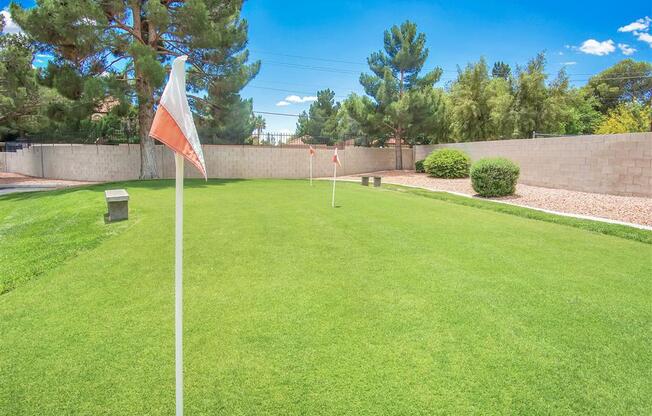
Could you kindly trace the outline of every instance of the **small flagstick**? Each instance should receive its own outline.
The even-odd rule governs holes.
[[[332,207],[335,208],[335,191],[336,179],[337,163],[334,163],[333,185],[332,190]]]
[[[184,159],[181,154],[175,152],[176,178],[176,204],[175,227],[175,336],[176,392],[176,416],[183,416],[183,269],[182,265],[183,247],[183,194],[184,172]]]
[[[312,186],[313,174],[313,156],[314,155],[310,154],[310,186]]]

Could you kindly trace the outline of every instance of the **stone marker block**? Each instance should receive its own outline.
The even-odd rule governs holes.
[[[123,189],[105,190],[105,196],[108,208],[108,221],[111,222],[128,219],[128,206],[129,194]]]
[[[381,185],[381,178],[383,177],[375,176],[374,179],[374,187],[380,187]]]
[[[364,186],[368,186],[369,184],[369,177],[367,176],[362,176],[361,179],[361,184]]]

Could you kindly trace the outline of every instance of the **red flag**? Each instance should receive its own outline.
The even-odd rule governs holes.
[[[341,163],[338,156],[338,150],[339,149],[335,148],[334,153],[332,158],[332,162],[336,164],[341,167]]]
[[[314,156],[316,152],[315,153],[315,149],[311,146],[309,146],[309,154],[312,158]]]
[[[186,55],[174,59],[168,83],[164,90],[149,133],[151,137],[163,143],[175,152],[180,154],[197,168],[206,179],[207,174],[201,146],[186,95],[185,69]]]

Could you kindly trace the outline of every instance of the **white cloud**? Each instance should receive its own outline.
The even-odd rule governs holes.
[[[637,39],[640,41],[646,42],[651,48],[652,46],[652,35],[651,35],[648,33],[636,33]]]
[[[2,10],[0,13],[4,19],[5,27],[4,25],[3,33],[8,33],[12,34],[21,33],[22,29],[14,22],[8,10]]]
[[[623,55],[627,55],[625,56],[632,55],[635,51],[636,53],[636,49],[632,47],[627,44],[622,43],[618,43],[618,47],[621,51]]]
[[[566,66],[570,66],[575,65],[578,63],[574,61],[569,61],[567,62],[563,62],[562,65]]]
[[[295,95],[290,95],[288,96],[283,100],[289,103],[299,103],[312,102],[317,100],[317,96],[303,96],[303,97]]]
[[[600,56],[607,55],[615,51],[615,46],[613,40],[609,39],[601,42],[594,39],[588,39],[582,43],[578,49],[582,52],[588,54]]]
[[[643,18],[641,18],[625,26],[619,28],[617,32],[628,32],[641,31],[645,31],[649,28],[652,21],[650,17],[646,16]]]
[[[286,106],[290,105],[290,103],[286,101],[282,100],[278,102],[277,101],[276,106]]]

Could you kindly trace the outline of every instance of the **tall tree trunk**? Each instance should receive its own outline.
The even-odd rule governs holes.
[[[144,80],[142,76],[138,76],[136,81],[138,94],[138,112],[141,160],[140,179],[151,179],[158,178],[155,153],[155,144],[153,139],[149,137],[149,132],[153,120],[154,114],[153,108],[154,104],[153,92],[151,87],[148,82]]]
[[[140,144],[141,163],[140,170],[140,179],[153,179],[158,178],[158,173],[156,164],[154,140],[149,137],[149,131],[151,127],[154,116],[154,99],[153,95],[154,89],[147,77],[139,68],[137,64],[135,66],[136,85],[136,89],[138,100],[138,113]],[[137,35],[139,41],[155,49],[156,39],[156,34],[154,25],[142,16],[144,1],[140,0],[130,3],[132,8],[133,26],[133,30]],[[137,56],[133,56],[134,63],[137,61]],[[143,22],[147,22],[146,26]]]
[[[403,170],[402,157],[402,127],[400,121],[395,136],[395,166],[397,170]],[[401,69],[400,73],[399,98],[403,98],[404,80],[404,73]]]

